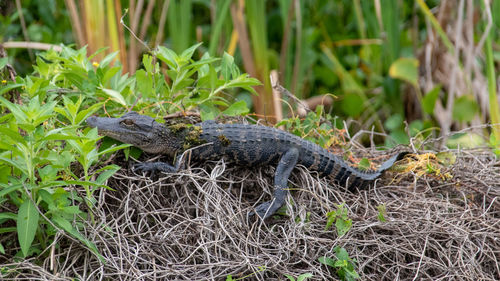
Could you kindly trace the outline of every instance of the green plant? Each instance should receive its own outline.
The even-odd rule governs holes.
[[[178,111],[180,107],[186,110],[200,106],[202,120],[213,119],[221,114],[232,115],[240,115],[248,113],[248,109],[244,101],[238,101],[229,106],[227,99],[222,96],[226,91],[239,88],[255,93],[252,87],[261,84],[258,80],[250,77],[246,74],[241,74],[238,68],[234,63],[234,58],[225,52],[218,67],[215,63],[220,59],[212,58],[207,52],[199,61],[191,63],[191,58],[194,52],[201,44],[201,42],[187,49],[179,55],[166,47],[160,47],[153,53],[170,68],[166,72],[172,80],[171,85],[164,83],[158,67],[153,65],[149,59],[144,64],[147,71],[138,75],[137,85],[152,85],[157,89],[157,96],[153,96],[153,91],[140,91],[144,96],[144,101],[155,102],[164,100],[172,102],[166,103],[165,112]],[[224,111],[219,110],[220,106],[227,107]],[[149,77],[155,77],[154,81]]]
[[[313,274],[309,273],[305,273],[300,275],[296,278],[290,275],[286,274],[284,275],[291,281],[303,281],[307,279],[308,278],[313,277]]]
[[[337,232],[338,236],[342,236],[349,231],[352,226],[352,220],[348,218],[348,209],[344,207],[344,203],[336,205],[337,209],[333,211],[328,212],[327,215],[327,223],[325,227],[325,231],[329,229],[333,224],[334,222]]]
[[[337,274],[341,280],[352,281],[359,279],[359,274],[356,272],[355,267],[356,260],[350,258],[346,250],[342,247],[337,246],[334,248],[336,260],[329,257],[324,256],[319,258],[318,261],[324,264],[333,268],[337,269]]]
[[[328,114],[325,114],[323,106],[318,106],[314,112],[312,111],[308,112],[304,119],[297,116],[284,119],[276,124],[276,127],[284,126],[286,130],[294,134],[319,145],[327,149],[333,145],[342,145],[341,136],[341,131],[338,127],[342,127],[342,122],[338,118],[334,118]]]
[[[387,214],[387,212],[385,204],[382,204],[377,206],[378,213],[377,218],[380,222],[385,222],[387,221],[385,217]]]
[[[2,116],[2,120],[6,126],[0,127],[0,132],[3,136],[0,142],[1,151],[0,155],[1,169],[5,171],[10,171],[10,175],[2,179],[0,195],[0,201],[12,204],[18,208],[17,214],[13,212],[6,212],[0,213],[4,219],[15,220],[17,229],[7,228],[2,231],[17,231],[18,240],[21,248],[22,256],[27,256],[40,251],[49,245],[49,241],[56,232],[57,228],[62,228],[69,234],[81,241],[97,254],[97,250],[91,242],[77,232],[77,228],[71,224],[75,216],[85,218],[87,214],[71,203],[72,199],[77,200],[78,196],[75,192],[64,190],[64,186],[87,184],[102,187],[102,184],[82,181],[69,170],[70,164],[78,155],[69,148],[64,146],[62,142],[82,139],[75,132],[76,126],[56,128],[53,117],[57,103],[52,96],[43,103],[40,99],[40,95],[36,95],[26,104],[22,105],[14,104],[0,96],[0,103],[11,112]],[[38,244],[32,245],[36,235]]]
[[[39,55],[34,66],[35,73],[11,82],[3,81],[0,90],[0,176],[0,233],[17,232],[21,256],[26,257],[44,251],[59,230],[79,240],[99,257],[95,244],[79,233],[86,223],[94,224],[92,210],[95,205],[94,193],[102,188],[108,188],[105,183],[120,167],[112,164],[96,168],[94,166],[104,156],[129,146],[125,144],[98,147],[97,143],[101,138],[96,129],[82,128],[86,119],[103,108],[108,112],[113,113],[136,107],[150,114],[188,110],[200,106],[203,119],[214,118],[220,114],[239,115],[247,113],[248,109],[242,100],[229,106],[229,101],[223,95],[238,88],[253,92],[252,86],[259,84],[257,80],[240,73],[231,56],[225,54],[222,59],[207,57],[195,62],[191,58],[199,43],[179,55],[166,48],[159,48],[156,52],[143,56],[144,69],[131,76],[123,75],[121,64],[112,62],[117,54],[112,52],[100,61],[95,60],[95,54],[87,57],[86,48],[75,50],[63,46],[62,52],[50,51]],[[168,74],[172,81],[168,84],[152,54],[157,57],[169,66]],[[11,90],[18,90],[21,103],[13,103],[6,98]],[[0,244],[0,252],[5,253],[5,248]],[[0,69],[6,65],[2,59]],[[163,99],[170,102],[156,102]]]
[[[226,277],[226,281],[232,281],[243,280],[247,278],[251,277],[259,272],[265,271],[266,269],[266,267],[264,266],[259,266],[257,271],[236,279],[231,276],[233,275],[229,275]]]

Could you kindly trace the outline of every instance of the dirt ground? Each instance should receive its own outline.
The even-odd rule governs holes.
[[[19,280],[149,280],[226,280],[228,275],[240,280],[288,280],[285,274],[296,277],[307,272],[313,275],[309,280],[338,280],[336,269],[321,264],[317,259],[322,256],[335,257],[334,247],[342,246],[356,262],[356,271],[363,280],[500,280],[500,161],[487,149],[450,151],[458,157],[453,165],[432,172],[415,169],[388,173],[371,188],[354,193],[345,191],[301,167],[295,170],[289,184],[291,193],[284,215],[277,215],[264,222],[247,217],[248,212],[260,203],[270,198],[274,168],[260,167],[249,169],[233,166],[222,161],[195,165],[179,173],[163,175],[157,180],[135,174],[125,167],[107,182],[115,191],[101,189],[95,210],[96,226],[86,226],[84,235],[95,242],[106,263],[101,262],[78,242],[71,240],[61,233],[57,236],[61,248],[54,248],[43,264],[35,265],[28,260],[18,263],[8,256],[1,258],[3,267],[13,266],[19,274],[10,276]],[[335,210],[340,203],[345,203],[353,227],[340,238],[334,228],[325,230],[327,212]],[[386,210],[385,223],[379,220],[377,206],[384,204]],[[365,152],[373,158],[381,157],[389,152]],[[417,161],[409,157],[408,163]]]

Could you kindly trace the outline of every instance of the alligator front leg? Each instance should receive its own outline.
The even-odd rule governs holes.
[[[145,162],[141,163],[138,163],[134,165],[133,169],[137,172],[150,172],[155,173],[160,172],[164,172],[168,173],[177,172],[178,170],[176,167],[164,162]]]
[[[263,219],[269,217],[275,213],[285,202],[286,196],[288,193],[287,189],[286,191],[288,179],[298,160],[299,152],[297,148],[290,148],[281,158],[275,172],[274,181],[275,190],[274,191],[272,200],[263,203],[256,207],[255,213]],[[251,212],[250,215],[254,215],[254,212]]]
[[[144,162],[135,164],[133,168],[135,172],[151,172],[151,177],[155,177],[158,172],[173,173],[178,172],[181,168],[182,163],[183,165],[183,156],[182,156],[178,158],[173,166],[167,163],[163,162]]]

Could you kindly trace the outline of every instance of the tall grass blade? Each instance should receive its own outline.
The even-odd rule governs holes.
[[[488,83],[488,92],[490,112],[491,123],[493,124],[493,133],[497,142],[500,141],[500,110],[498,102],[497,94],[497,90],[495,68],[494,62],[492,45],[494,32],[495,28],[491,28],[489,31],[485,41],[485,49],[486,71]],[[486,9],[490,9],[487,6]]]
[[[449,52],[453,55],[455,52],[454,46],[444,31],[436,18],[432,13],[426,3],[422,0],[416,0],[416,2],[418,6],[421,10],[424,15],[430,22],[433,27],[436,31]]]
[[[253,52],[255,64],[255,70],[257,74],[257,77],[264,85],[256,87],[259,94],[258,104],[255,104],[255,111],[259,114],[269,117],[271,122],[275,121],[273,101],[274,103],[270,81],[268,59],[268,49],[266,19],[265,15],[266,11],[265,6],[266,2],[263,0],[255,0],[251,1],[247,1],[246,6],[247,20],[250,31]]]
[[[229,7],[231,3],[231,0],[222,0],[217,3],[221,3],[220,9],[217,9],[216,19],[215,24],[212,25],[213,30],[211,32],[209,47],[209,54],[212,56],[216,55],[215,52],[219,42],[220,38],[220,36],[223,25],[226,21],[227,16],[229,13]]]
[[[114,5],[113,0],[106,0],[106,5],[107,27],[108,31],[109,37],[108,35],[109,44],[111,48],[111,51],[119,51],[120,49],[120,45],[118,33],[119,33],[117,24],[116,19],[115,11],[113,5]]]
[[[304,98],[302,92],[303,91],[298,91],[298,86],[300,78],[299,77],[299,72],[301,69],[301,64],[302,66],[301,60],[303,31],[302,20],[302,9],[301,2],[297,0],[294,0],[293,4],[295,9],[296,29],[296,41],[293,72],[291,89],[294,94],[299,98]]]
[[[280,54],[279,71],[280,83],[284,85],[288,88],[290,88],[290,79],[292,71],[292,62],[291,55],[292,51],[291,44],[291,39],[293,35],[291,25],[293,16],[294,8],[293,2],[290,0],[280,0],[279,5],[281,14],[283,29],[283,36],[281,46]]]
[[[74,0],[65,0],[65,4],[67,8],[70,15],[70,20],[75,40],[80,47],[84,45],[85,39],[84,35],[86,31],[84,31],[81,23],[82,21],[80,17]]]
[[[399,1],[395,0],[381,0],[380,3],[383,8],[381,12],[383,27],[386,34],[386,41],[383,47],[385,57],[388,58],[383,61],[384,65],[383,64],[384,71],[388,71],[393,62],[399,57],[401,52],[400,41],[400,26],[401,26],[398,9]],[[403,115],[403,104],[400,92],[400,85],[399,81],[386,77],[384,87],[386,102],[390,104],[396,113]]]
[[[172,42],[172,48],[176,53],[180,53],[186,49],[190,46],[190,42],[192,31],[191,25],[192,23],[192,0],[171,0],[169,5],[167,18],[168,22],[169,34],[171,38]]]

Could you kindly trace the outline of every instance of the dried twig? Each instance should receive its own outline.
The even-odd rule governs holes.
[[[264,200],[268,200],[272,191],[273,171],[266,168],[249,169],[226,165],[222,161],[193,166],[174,174],[165,174],[156,181],[132,173],[125,169],[118,172],[108,183],[115,191],[100,189],[95,211],[96,226],[86,226],[84,234],[96,243],[106,262],[102,264],[86,252],[79,243],[62,237],[53,259],[58,270],[57,276],[50,272],[50,257],[38,267],[28,261],[13,262],[17,249],[6,249],[7,255],[0,256],[0,263],[6,268],[15,269],[15,275],[2,275],[6,279],[61,280],[79,279],[150,280],[224,280],[228,275],[239,276],[251,275],[250,280],[282,280],[285,274],[296,276],[311,272],[316,280],[330,280],[335,278],[334,270],[320,265],[316,260],[321,256],[334,257],[334,246],[344,247],[352,258],[357,260],[357,271],[364,280],[499,280],[500,273],[500,208],[495,203],[500,195],[500,164],[489,150],[453,151],[458,155],[457,162],[448,170],[454,176],[451,180],[441,181],[430,175],[415,179],[410,175],[397,182],[388,183],[393,176],[389,174],[373,188],[355,193],[346,192],[301,167],[295,170],[289,184],[292,194],[286,216],[269,220],[265,224],[247,219],[247,213]],[[326,212],[337,209],[335,205],[344,201],[353,222],[352,228],[344,237],[338,237],[333,229],[325,232]],[[382,204],[386,207],[385,222],[379,222],[377,206]],[[11,238],[3,236],[1,243]],[[374,152],[381,156],[388,152]]]

